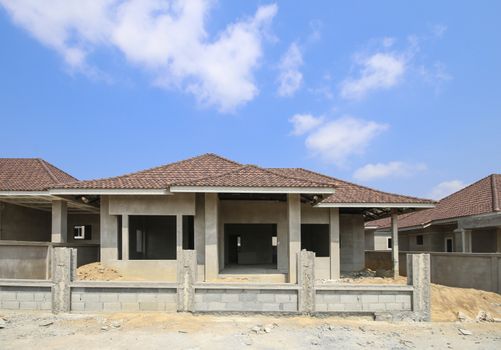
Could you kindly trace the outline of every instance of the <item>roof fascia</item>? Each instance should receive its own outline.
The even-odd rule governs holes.
[[[241,187],[219,186],[171,186],[169,191],[173,193],[182,192],[189,192],[212,193],[289,193],[312,194],[332,194],[336,192],[334,188],[294,187]]]
[[[315,205],[315,207],[326,208],[417,208],[421,209],[428,208],[434,208],[435,206],[434,204],[422,203],[319,203]]]
[[[165,189],[52,189],[48,191],[50,195],[172,195],[172,193]]]

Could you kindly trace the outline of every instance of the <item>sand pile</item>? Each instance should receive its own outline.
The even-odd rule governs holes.
[[[77,279],[79,280],[106,281],[123,280],[123,276],[116,270],[112,268],[102,266],[100,263],[96,262],[91,264],[83,265],[77,269]]]

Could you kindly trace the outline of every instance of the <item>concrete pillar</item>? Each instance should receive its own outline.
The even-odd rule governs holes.
[[[67,236],[67,205],[66,201],[62,200],[52,200],[52,220],[51,241],[55,243],[64,243],[68,241]]]
[[[413,286],[412,310],[416,316],[416,320],[421,321],[431,321],[431,316],[430,306],[431,304],[431,294],[430,290],[431,276],[430,254],[407,254],[407,284]]]
[[[54,313],[65,312],[70,312],[71,293],[70,288],[72,269],[72,248],[56,247],[53,251],[52,277],[54,283],[52,287],[52,310]]]
[[[130,253],[129,242],[130,237],[129,230],[129,215],[124,214],[122,217],[121,237],[122,245],[121,250],[122,248],[122,260],[129,260],[129,251]]]
[[[288,228],[289,248],[288,252],[289,258],[289,272],[288,270],[289,283],[297,283],[297,255],[301,249],[301,211],[300,194],[287,194],[287,208]]]
[[[310,313],[315,311],[315,273],[314,275],[315,267],[315,253],[303,250],[297,253],[298,267],[298,283],[299,287],[298,294],[298,311],[302,313]]]
[[[336,280],[340,278],[340,248],[339,244],[340,236],[340,223],[339,208],[330,208],[330,222],[329,226],[330,234],[330,280]]]
[[[212,281],[217,279],[219,273],[218,238],[218,213],[219,201],[217,193],[206,193],[205,196],[205,281]]]
[[[2,202],[0,202],[0,240],[2,240],[2,225],[3,211],[5,207],[4,203]]]
[[[195,292],[194,285],[197,280],[197,272],[196,251],[192,250],[180,250],[177,261],[178,262],[177,275],[177,310],[184,312],[191,312],[195,311],[194,307],[195,301]]]
[[[472,230],[464,230],[464,252],[472,253]]]
[[[472,242],[471,241],[471,232],[472,231],[468,232],[462,228],[458,228],[453,231],[454,233],[454,251],[457,252],[467,252],[468,250],[468,241]],[[471,248],[471,243],[470,246]]]
[[[176,217],[176,256],[178,260],[180,256],[181,256],[183,248],[183,217],[181,214],[177,214]]]
[[[194,223],[194,232],[195,236],[194,247],[197,253],[197,264],[202,265],[205,263],[205,197],[203,193],[197,193],[196,196],[195,212]]]
[[[394,278],[400,277],[399,276],[399,257],[398,234],[398,213],[396,209],[393,209],[391,215],[391,219],[392,241],[392,254],[393,272]]]
[[[100,201],[100,258],[101,262],[113,261],[118,259],[118,249],[122,249],[118,246],[118,224],[117,217],[109,214],[109,196],[101,196]]]

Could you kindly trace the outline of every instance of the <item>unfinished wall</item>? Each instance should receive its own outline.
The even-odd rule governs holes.
[[[20,206],[8,203],[0,202],[0,240],[7,240],[30,241],[45,241],[47,242],[51,240],[51,213],[44,211]]]
[[[388,246],[388,242],[391,237],[391,233],[387,232],[376,232],[374,235],[374,250],[391,250],[391,245],[389,248]]]
[[[27,242],[23,244],[19,244],[4,242],[0,242],[0,278],[40,279],[44,279],[48,277],[48,270],[47,266],[49,250],[47,245],[31,245]]]
[[[374,238],[375,234],[375,230],[373,229],[365,229],[364,235],[365,237],[364,238],[365,250],[375,250]]]
[[[364,231],[364,220],[362,214],[340,214],[340,249],[341,271],[348,272],[361,270],[365,268],[365,257],[364,252],[365,245],[364,240],[365,236]]]
[[[184,215],[195,215],[195,193],[177,193],[173,195],[145,195],[141,196],[137,195],[133,196],[109,196],[109,215],[175,215],[179,214]]]
[[[51,298],[52,298],[50,285],[42,283],[44,282],[31,285],[26,283],[19,283],[18,285],[8,286],[0,286],[0,308],[6,310],[37,310],[50,311],[52,308]]]
[[[100,244],[100,219],[99,214],[68,214],[67,223],[68,232],[67,233],[67,242],[82,243]],[[76,225],[89,225],[92,227],[91,236],[91,240],[84,240],[74,239],[73,227]]]
[[[494,253],[498,252],[498,232],[496,228],[492,228],[488,229],[478,229],[472,230],[471,235],[472,253]]]

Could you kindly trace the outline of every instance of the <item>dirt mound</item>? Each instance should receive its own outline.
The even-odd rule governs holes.
[[[123,280],[123,276],[116,270],[112,268],[106,267],[97,262],[90,264],[84,265],[77,269],[77,280],[106,281]]]

